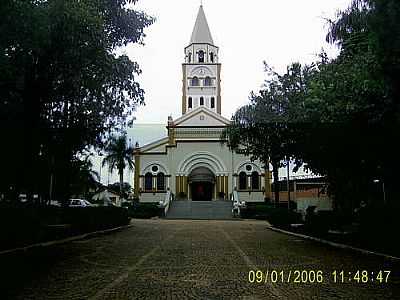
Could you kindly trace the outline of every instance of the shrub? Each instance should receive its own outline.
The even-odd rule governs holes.
[[[267,218],[267,219],[273,226],[282,227],[289,227],[290,224],[299,223],[301,223],[301,214],[284,208],[272,208],[270,212]]]
[[[129,208],[128,213],[129,211],[129,215],[133,218],[146,219],[158,216],[160,215],[160,210],[157,204],[155,203],[137,203],[135,202],[133,206]]]
[[[247,207],[245,209],[241,210],[241,216],[244,218],[263,219],[265,220],[269,214],[270,210],[273,209],[273,205],[265,203],[247,203]]]
[[[305,224],[305,229],[311,233],[319,234],[319,235],[327,233],[330,228],[333,224],[335,219],[334,215],[332,211],[321,211],[317,212],[315,211],[316,207],[314,206],[309,206],[306,211]],[[336,220],[337,224],[339,221],[337,218]]]
[[[52,206],[42,206],[24,205],[10,206],[0,205],[0,248],[4,249],[21,246],[64,237],[76,234],[122,226],[128,224],[130,220],[127,209],[116,207],[95,207],[73,208],[64,208]],[[56,228],[47,225],[60,225],[67,224],[68,226]]]
[[[65,208],[65,219],[66,223],[71,224],[74,230],[78,230],[84,232],[110,228],[122,226],[128,224],[130,219],[127,209],[119,207],[107,206],[101,207],[83,207]]]

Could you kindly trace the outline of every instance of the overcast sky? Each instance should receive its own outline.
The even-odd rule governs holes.
[[[264,60],[277,71],[283,72],[288,64],[293,62],[310,63],[323,48],[333,57],[338,51],[324,41],[327,30],[326,18],[333,18],[338,10],[347,7],[351,0],[271,0],[267,1],[257,0],[238,1],[226,0],[203,0],[203,6],[215,44],[220,48],[219,57],[222,64],[222,114],[228,118],[242,105],[247,102],[250,92],[259,90],[265,78],[263,67]],[[137,123],[166,123],[169,114],[176,118],[181,114],[182,77],[182,63],[184,59],[184,47],[188,46],[201,0],[140,0],[135,7],[157,18],[156,22],[146,30],[145,46],[132,45],[123,50],[133,60],[139,63],[143,72],[138,79],[146,93],[145,98],[146,106],[138,108],[136,113]]]
[[[219,48],[219,58],[222,65],[222,114],[229,119],[236,110],[247,102],[250,92],[259,90],[265,79],[263,61],[265,61],[277,71],[284,72],[287,65],[293,62],[309,63],[315,60],[318,53],[323,49],[331,56],[337,55],[337,49],[324,41],[327,30],[326,18],[334,18],[338,10],[346,8],[351,0],[249,0],[245,1],[219,0],[203,0],[203,5],[214,42]],[[139,63],[143,72],[138,80],[146,93],[145,98],[146,106],[138,107],[136,114],[136,124],[166,124],[168,115],[172,115],[175,119],[181,115],[182,78],[182,64],[184,60],[184,48],[188,46],[201,0],[140,0],[133,8],[142,10],[157,18],[156,22],[146,30],[145,46],[131,45],[122,50],[133,60]],[[167,133],[162,126],[154,127],[157,132],[150,135],[144,126],[138,126],[129,131],[134,141],[140,140],[141,146],[154,136],[154,140]],[[103,183],[119,181],[116,172],[109,175],[104,167],[101,178]],[[132,173],[126,170],[125,181],[132,182]],[[95,170],[100,169],[100,157],[94,160]],[[280,176],[285,176],[285,170],[281,169]]]

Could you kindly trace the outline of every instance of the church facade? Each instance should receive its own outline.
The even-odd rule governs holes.
[[[135,196],[142,202],[148,203],[152,202],[157,203],[164,200],[168,190],[174,193],[176,199],[191,201],[208,201],[229,200],[232,192],[236,191],[241,201],[252,202],[262,202],[266,198],[270,198],[270,185],[271,175],[268,168],[258,161],[251,162],[249,157],[230,150],[225,141],[221,141],[221,134],[230,121],[221,115],[221,108],[223,103],[221,97],[221,65],[219,61],[219,48],[214,44],[202,5],[200,7],[189,45],[185,49],[185,59],[182,65],[183,80],[182,89],[182,116],[176,119],[169,117],[166,129],[168,133],[167,137],[144,146],[135,145],[135,174],[134,178]]]

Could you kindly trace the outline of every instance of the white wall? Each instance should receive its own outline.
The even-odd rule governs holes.
[[[202,164],[208,164],[208,154],[216,160],[218,160],[219,167],[211,166],[206,166],[217,175],[229,175],[228,184],[228,194],[233,191],[233,187],[232,174],[237,173],[240,167],[243,167],[245,162],[255,164],[262,173],[264,173],[263,165],[258,161],[250,162],[249,158],[241,154],[232,153],[225,144],[221,145],[219,141],[213,142],[178,142],[176,148],[167,148],[167,155],[158,154],[152,155],[142,155],[140,165],[142,171],[152,166],[154,164],[159,164],[165,166],[166,170],[166,175],[172,175],[167,180],[167,185],[174,194],[176,190],[175,180],[177,175],[188,176],[193,169]],[[247,191],[242,194],[245,201],[263,201],[264,197],[262,192],[252,192],[249,196]],[[190,162],[192,157],[205,157],[198,160],[190,167],[186,168],[183,173],[179,173],[182,166],[182,162],[186,160]],[[148,195],[142,194],[141,201],[156,201],[152,194]],[[261,188],[264,188],[264,180],[261,180]],[[145,174],[141,171],[141,175]]]

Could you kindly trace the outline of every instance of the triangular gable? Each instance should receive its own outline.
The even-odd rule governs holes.
[[[142,147],[141,148],[141,152],[145,152],[149,153],[154,152],[161,152],[165,151],[165,147],[168,143],[169,139],[168,137],[161,139],[153,142]]]
[[[207,127],[222,126],[226,126],[230,124],[229,120],[214,112],[205,107],[199,107],[194,110],[190,112],[175,120],[174,125],[179,127],[180,126],[190,126]]]

